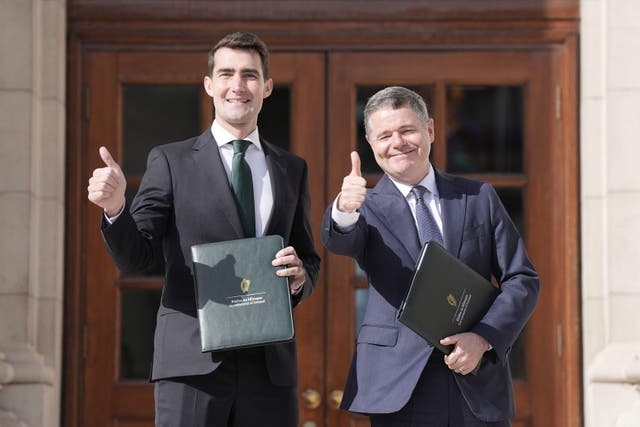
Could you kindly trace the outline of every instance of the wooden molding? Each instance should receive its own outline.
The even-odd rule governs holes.
[[[156,20],[160,21],[179,20],[218,22],[223,21],[254,21],[259,20],[280,22],[292,20],[301,21],[391,21],[395,20],[425,22],[458,20],[479,21],[548,20],[550,19],[573,20],[579,18],[579,0],[573,0],[429,0],[398,0],[393,2],[384,0],[345,0],[339,1],[317,0],[298,1],[284,0],[263,1],[259,0],[181,1],[156,0],[152,1],[104,0],[69,0],[69,19],[73,21],[82,19],[122,21]]]

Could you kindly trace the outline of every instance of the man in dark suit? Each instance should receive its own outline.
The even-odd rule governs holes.
[[[533,311],[538,299],[539,278],[527,255],[521,238],[491,185],[438,172],[429,162],[430,147],[434,140],[434,127],[421,96],[405,88],[391,86],[375,94],[367,103],[364,116],[366,136],[377,162],[385,173],[376,186],[368,191],[360,170],[360,159],[356,152],[351,153],[352,171],[344,178],[341,191],[324,216],[321,234],[325,246],[333,252],[353,257],[367,274],[369,285],[368,302],[344,393],[342,408],[369,415],[373,427],[380,426],[508,426],[514,413],[514,403],[508,356],[511,347]],[[396,319],[397,311],[409,285],[422,244],[430,240],[442,242],[446,249],[488,279],[494,275],[502,291],[482,320],[471,331],[444,338],[440,343],[455,346],[453,352],[446,357]],[[479,363],[478,375],[469,375]]]
[[[129,209],[125,202],[126,181],[123,172],[104,146],[99,151],[106,166],[95,170],[89,182],[88,199],[105,210],[102,231],[108,249],[117,266],[124,272],[143,272],[164,256],[166,264],[166,280],[158,313],[154,344],[154,360],[151,379],[155,384],[156,426],[298,426],[296,349],[294,342],[240,350],[209,353],[201,353],[191,262],[191,245],[273,234],[281,234],[287,247],[277,253],[272,265],[287,267],[277,271],[280,276],[287,276],[294,306],[313,292],[319,268],[319,258],[315,250],[309,219],[308,173],[306,161],[268,143],[258,132],[257,119],[264,99],[270,95],[273,85],[268,73],[268,52],[265,44],[252,33],[233,33],[222,38],[209,54],[209,69],[203,86],[215,104],[215,119],[211,127],[198,137],[153,148],[149,154],[147,168],[138,192]],[[236,162],[243,153],[250,172],[249,212],[235,186]]]

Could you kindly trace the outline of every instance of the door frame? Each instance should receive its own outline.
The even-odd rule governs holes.
[[[562,212],[555,225],[562,248],[556,266],[563,288],[561,300],[555,308],[562,320],[557,327],[563,350],[558,359],[558,369],[563,380],[555,392],[564,404],[555,425],[577,427],[582,424],[582,377],[580,325],[579,229],[578,60],[579,9],[577,1],[553,0],[544,4],[533,2],[518,6],[494,0],[483,3],[483,10],[465,8],[464,3],[441,0],[429,4],[419,1],[408,1],[406,11],[379,4],[362,8],[362,2],[349,2],[345,9],[339,4],[322,5],[322,12],[314,11],[314,6],[307,3],[284,4],[241,12],[229,2],[213,5],[201,5],[208,10],[172,6],[165,2],[152,10],[131,5],[125,8],[118,2],[103,0],[88,3],[75,0],[68,3],[67,106],[67,172],[65,213],[65,271],[63,389],[64,400],[62,409],[63,425],[82,426],[79,414],[83,393],[83,377],[86,331],[81,314],[85,297],[83,260],[88,254],[82,241],[87,219],[83,206],[86,200],[84,163],[89,155],[84,146],[86,139],[86,81],[87,55],[98,50],[116,51],[205,50],[224,34],[240,27],[258,33],[274,52],[307,52],[364,51],[517,49],[528,51],[544,48],[555,49],[554,66],[558,67],[560,78],[556,101],[562,121],[554,131],[560,137],[551,149],[565,167],[554,175],[555,182],[562,188],[557,199]],[[175,16],[168,26],[165,16]]]

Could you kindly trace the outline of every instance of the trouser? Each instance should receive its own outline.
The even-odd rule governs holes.
[[[444,355],[436,349],[427,363],[407,404],[398,412],[387,414],[370,414],[371,427],[510,427],[509,419],[498,422],[487,422],[479,420],[470,410],[455,381],[454,374],[444,363]]]
[[[276,386],[271,383],[266,367],[263,347],[229,351],[223,361],[214,372],[204,375],[172,378],[156,381],[154,391],[155,395],[156,427],[260,427],[269,426],[296,427],[298,422],[297,394],[295,386],[286,387]]]

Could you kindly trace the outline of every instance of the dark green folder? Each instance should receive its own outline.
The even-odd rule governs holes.
[[[438,244],[430,240],[423,248],[410,287],[398,313],[398,320],[411,329],[445,354],[450,354],[454,347],[440,345],[440,339],[455,334],[469,331],[479,322],[489,309],[499,292],[490,282]]]
[[[272,261],[279,250],[283,248],[283,241],[280,236],[272,235],[263,237],[242,239],[197,245],[191,247],[193,262],[193,268],[202,348],[203,352],[232,349],[291,341],[294,336],[294,329],[288,279],[276,275],[276,270],[282,268],[272,266]]]

